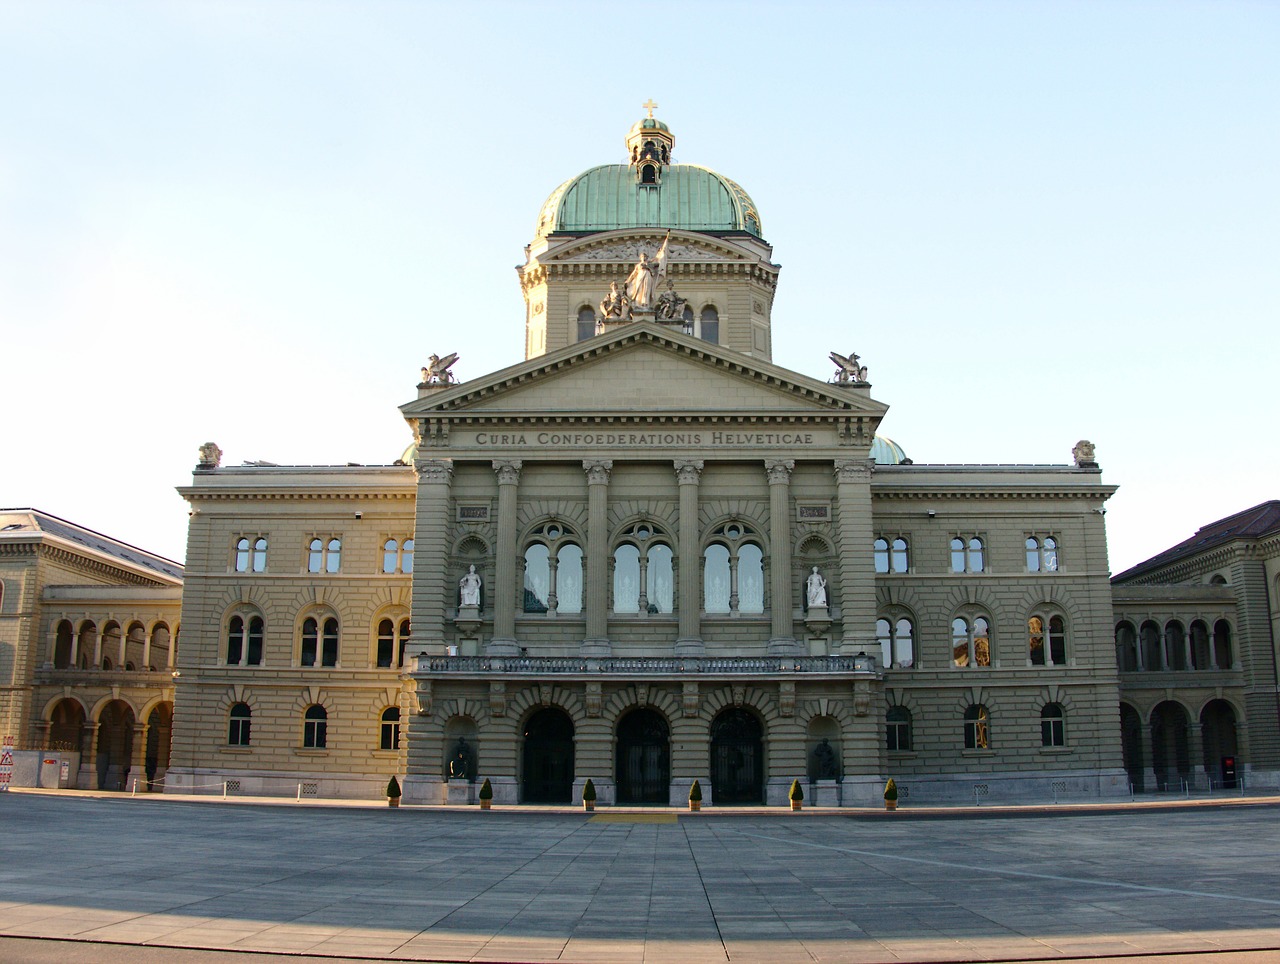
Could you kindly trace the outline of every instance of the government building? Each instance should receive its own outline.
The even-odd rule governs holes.
[[[674,136],[651,112],[630,129],[617,159],[564,181],[541,206],[518,278],[525,301],[525,361],[500,371],[455,377],[456,355],[432,356],[401,410],[414,442],[395,464],[376,466],[226,466],[210,442],[182,492],[191,512],[185,567],[32,509],[0,511],[0,717],[21,748],[67,763],[64,786],[377,799],[395,774],[409,803],[469,805],[488,778],[497,804],[573,803],[590,778],[602,804],[682,804],[697,779],[707,805],[782,804],[795,778],[815,805],[874,806],[892,776],[907,803],[1021,801],[1280,783],[1280,709],[1275,635],[1280,595],[1280,503],[1269,503],[1209,525],[1191,540],[1112,578],[1103,515],[1110,494],[1089,442],[1063,439],[1064,464],[941,465],[916,462],[878,430],[887,411],[858,356],[830,355],[835,372],[817,378],[774,365],[772,315],[779,271],[758,210],[744,188],[715,170],[673,162]]]

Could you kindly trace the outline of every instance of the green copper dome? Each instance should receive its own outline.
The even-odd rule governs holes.
[[[870,451],[871,457],[875,463],[887,465],[909,464],[910,460],[901,446],[890,438],[879,435],[875,435]]]
[[[553,232],[582,232],[632,228],[666,228],[720,232],[744,231],[762,239],[762,229],[755,203],[739,185],[721,174],[700,166],[679,164],[663,167],[660,185],[638,183],[635,170],[624,163],[594,167],[560,185],[544,203],[538,219],[536,235],[544,236]]]

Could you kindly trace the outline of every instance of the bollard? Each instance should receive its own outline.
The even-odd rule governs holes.
[[[222,795],[223,799],[226,799],[228,795],[228,786],[227,781],[223,781],[222,786]]]

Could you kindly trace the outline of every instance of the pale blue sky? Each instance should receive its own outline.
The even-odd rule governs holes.
[[[410,439],[395,406],[410,399],[427,354],[459,351],[464,379],[520,360],[524,312],[515,273],[544,197],[569,175],[624,158],[623,136],[650,96],[676,136],[676,160],[716,167],[752,193],[782,272],[774,314],[776,362],[825,379],[828,350],[857,351],[869,365],[874,395],[892,407],[882,427],[918,462],[1066,462],[1078,438],[1094,440],[1107,482],[1122,486],[1107,514],[1113,569],[1133,564],[1221,516],[1280,494],[1275,392],[1280,294],[1280,2],[604,3],[249,2],[81,3],[0,1],[0,392],[9,433],[0,449],[0,505],[34,505],[181,560],[187,509],[173,489],[188,480],[200,442],[218,441],[228,462],[389,463]]]

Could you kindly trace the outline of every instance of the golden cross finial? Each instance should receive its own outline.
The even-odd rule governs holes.
[[[659,106],[659,105],[650,98],[642,105],[642,108],[647,109],[649,119],[653,119],[653,110]]]

